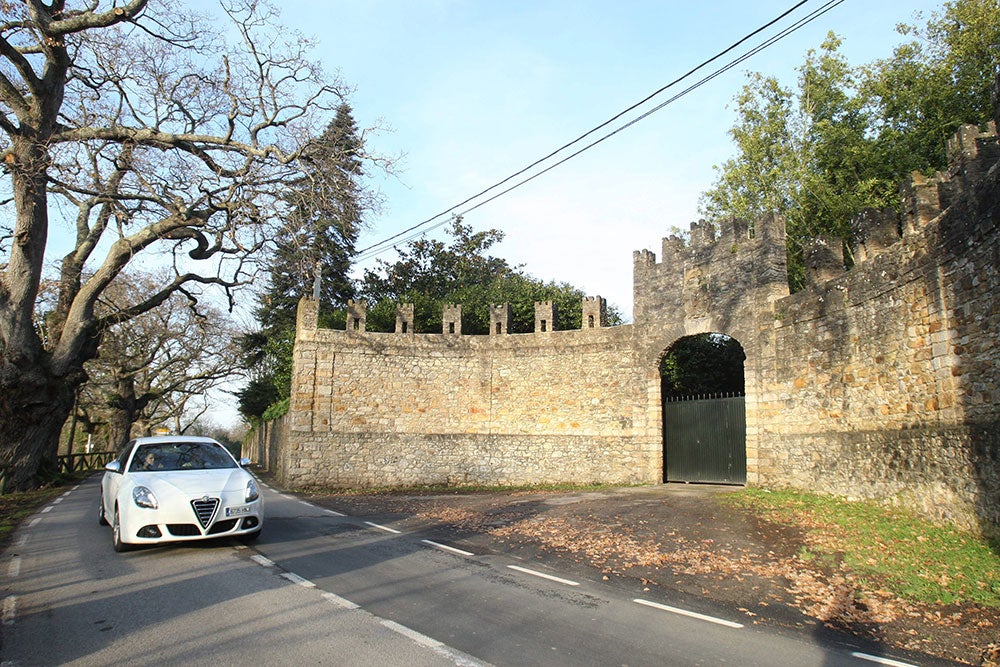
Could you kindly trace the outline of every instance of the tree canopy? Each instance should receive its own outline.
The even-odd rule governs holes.
[[[84,363],[93,358],[106,331],[154,309],[177,293],[196,308],[214,290],[232,305],[236,289],[253,279],[260,251],[279,236],[274,222],[284,219],[290,185],[338,178],[311,167],[308,148],[344,99],[345,86],[308,59],[308,41],[277,26],[275,11],[262,1],[224,0],[219,16],[207,17],[161,0],[0,3],[0,154],[3,158],[2,201],[13,223],[0,237],[0,461],[7,490],[30,486],[42,460],[55,455],[59,432],[71,408],[73,392],[85,379]],[[71,241],[58,264],[57,298],[41,335],[34,316],[53,226],[62,222],[55,210],[70,212]],[[169,277],[113,312],[101,314],[97,302],[126,267],[146,263],[170,267]]]
[[[817,50],[807,52],[795,89],[784,88],[777,80],[754,72],[735,100],[737,121],[731,131],[738,154],[717,168],[718,180],[701,198],[701,212],[709,218],[742,218],[752,222],[768,212],[780,213],[786,219],[789,260],[789,283],[794,291],[804,284],[803,249],[813,240],[827,235],[841,238],[849,258],[853,243],[850,221],[865,208],[900,208],[899,184],[914,170],[932,171],[946,169],[945,142],[962,123],[985,123],[991,116],[991,90],[1000,59],[1000,3],[996,0],[958,0],[944,3],[941,13],[934,13],[923,27],[900,25],[897,31],[911,39],[895,49],[891,57],[854,67],[838,52],[843,41],[831,32]]]
[[[373,331],[394,331],[396,304],[414,303],[414,327],[417,332],[440,333],[444,304],[462,304],[462,332],[469,334],[489,334],[490,306],[509,302],[512,312],[511,333],[526,333],[534,330],[534,305],[536,301],[553,301],[556,308],[555,329],[580,328],[583,291],[565,283],[544,282],[527,275],[520,266],[512,266],[507,260],[489,254],[490,249],[504,238],[503,232],[494,229],[476,232],[456,216],[447,230],[452,242],[420,238],[399,249],[397,261],[380,260],[374,270],[366,270],[358,292],[369,302],[367,325]],[[608,316],[609,324],[621,324],[621,315],[611,307]]]
[[[717,394],[742,394],[744,390],[744,366],[745,354],[739,342],[725,334],[705,333],[685,337],[675,342],[662,357],[660,364],[663,397],[678,397]]]
[[[349,273],[355,252],[355,244],[366,214],[378,205],[377,197],[363,186],[363,143],[349,104],[338,105],[336,115],[321,134],[306,145],[303,158],[307,173],[290,187],[285,199],[287,206],[273,250],[268,254],[267,285],[260,295],[254,312],[259,328],[241,337],[242,361],[250,380],[238,393],[240,413],[252,420],[260,418],[270,406],[289,396],[297,304],[300,298],[313,293],[318,277],[320,310],[326,318],[356,293]]]

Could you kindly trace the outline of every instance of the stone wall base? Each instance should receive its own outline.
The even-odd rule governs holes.
[[[623,485],[660,482],[662,478],[662,446],[658,443],[640,443],[631,438],[572,436],[478,435],[455,434],[439,435],[369,433],[359,434],[329,434],[293,434],[278,474],[281,483],[288,488],[367,488],[422,485],[513,485],[569,483],[581,484],[592,483]]]
[[[929,519],[947,522],[988,535],[1000,536],[1000,499],[994,491],[1000,487],[1000,423],[947,427],[925,427],[891,431],[859,431],[832,433],[768,435],[766,449],[771,454],[762,461],[759,485],[772,487],[803,489],[855,499],[880,499],[890,504],[906,507]]]

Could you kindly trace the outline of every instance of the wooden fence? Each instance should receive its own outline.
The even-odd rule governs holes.
[[[80,471],[97,470],[102,468],[116,457],[116,452],[110,451],[105,452],[101,452],[79,453],[59,456],[58,461],[60,473],[68,473]]]

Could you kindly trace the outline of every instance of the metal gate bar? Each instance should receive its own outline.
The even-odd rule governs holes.
[[[664,480],[671,481],[740,484],[746,484],[746,437],[745,396],[724,398],[663,402],[664,459]]]

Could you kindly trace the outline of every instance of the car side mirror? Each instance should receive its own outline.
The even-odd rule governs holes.
[[[244,457],[239,460],[239,465],[244,468],[245,468],[251,465],[252,463],[251,459]]]
[[[117,473],[121,473],[121,463],[117,460],[113,460],[105,465],[105,470],[110,472]]]

